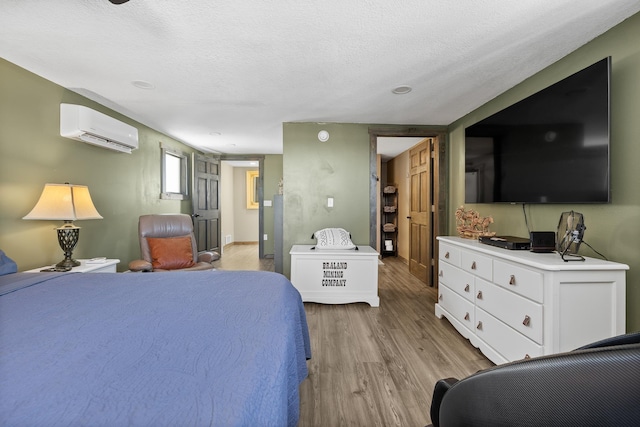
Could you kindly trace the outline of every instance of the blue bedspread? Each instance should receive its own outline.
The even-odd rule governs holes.
[[[0,426],[295,426],[299,417],[299,384],[307,375],[306,361],[311,355],[305,312],[299,293],[283,275],[264,272],[199,271],[191,272],[132,274],[53,274],[15,273],[21,289],[0,282],[0,287],[10,290],[0,297]]]

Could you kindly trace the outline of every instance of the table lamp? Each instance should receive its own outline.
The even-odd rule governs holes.
[[[61,220],[65,223],[60,227],[56,228],[58,236],[58,242],[64,253],[65,258],[55,266],[62,268],[71,268],[81,264],[72,258],[72,253],[79,239],[79,227],[72,223],[77,220],[102,219],[92,202],[88,187],[83,185],[59,184],[46,183],[44,188],[36,205],[23,219],[30,220]]]

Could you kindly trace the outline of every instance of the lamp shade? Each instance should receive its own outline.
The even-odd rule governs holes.
[[[103,218],[96,209],[93,203],[87,186],[66,184],[53,184],[47,183],[44,188],[38,201],[30,213],[26,215],[23,219],[30,220],[60,220],[67,221],[97,219]]]

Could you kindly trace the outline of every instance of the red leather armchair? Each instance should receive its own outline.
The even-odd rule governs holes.
[[[140,272],[157,272],[214,269],[212,262],[220,258],[218,252],[208,251],[198,252],[191,217],[185,214],[154,214],[140,216],[138,225],[141,259],[129,262],[129,271]]]

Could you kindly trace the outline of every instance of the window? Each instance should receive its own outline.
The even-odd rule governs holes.
[[[162,172],[161,199],[184,200],[188,198],[188,166],[186,154],[170,148],[164,147],[161,143],[162,163]]]

